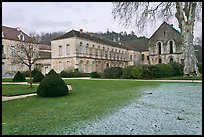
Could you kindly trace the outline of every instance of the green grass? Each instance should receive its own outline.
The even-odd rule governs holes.
[[[7,96],[20,95],[24,94],[33,93],[37,91],[37,89],[38,85],[33,85],[33,87],[31,88],[29,88],[29,85],[17,84],[2,84],[2,95]]]
[[[14,78],[2,78],[2,82],[15,82],[11,80]],[[25,82],[28,82],[30,78],[28,77],[27,76]]]
[[[159,78],[157,79],[166,80],[202,80],[202,76],[196,77],[198,76],[191,76],[187,77],[181,76],[177,76],[179,77],[171,77]]]
[[[2,102],[2,134],[42,134],[64,134],[69,131],[74,129],[77,124],[81,124],[88,121],[107,115],[114,112],[119,107],[126,105],[130,101],[138,98],[142,95],[144,88],[158,86],[160,82],[144,82],[138,81],[116,80],[65,80],[67,84],[71,84],[73,89],[69,95],[61,97],[48,98],[44,98],[37,96],[28,97],[23,99],[7,101]]]

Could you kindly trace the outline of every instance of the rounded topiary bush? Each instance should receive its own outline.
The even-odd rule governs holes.
[[[100,76],[98,72],[91,72],[90,76],[92,77],[90,78],[100,78]]]
[[[19,70],[15,75],[13,79],[12,80],[16,82],[25,82],[25,77]]]
[[[68,88],[66,84],[56,72],[52,69],[44,78],[41,82],[37,89],[37,95],[44,97],[52,97],[63,96],[68,94]]]
[[[33,82],[41,82],[44,78],[44,76],[39,70],[35,75],[33,79]]]

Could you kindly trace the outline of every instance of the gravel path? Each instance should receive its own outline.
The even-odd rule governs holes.
[[[164,83],[158,87],[154,89],[147,88],[143,96],[138,100],[133,101],[129,105],[124,107],[120,109],[116,112],[108,116],[98,120],[87,123],[77,127],[74,131],[70,132],[67,131],[65,134],[80,135],[84,134],[85,135],[198,135],[196,134],[202,135],[202,83]]]

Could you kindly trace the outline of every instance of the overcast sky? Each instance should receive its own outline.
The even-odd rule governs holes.
[[[119,22],[113,20],[112,11],[112,2],[65,2],[67,3],[61,2],[2,2],[2,25],[15,28],[20,27],[23,31],[27,33],[34,32],[38,33],[45,32],[54,32],[63,31],[67,32],[73,29],[76,30],[82,29],[86,32],[106,32],[108,28],[109,31],[122,32],[127,31],[127,33],[134,31],[136,35],[141,36],[145,36],[149,38],[158,28],[162,24],[162,20],[157,21],[157,24],[153,25],[151,24],[147,27],[143,33],[138,33],[136,27],[132,26],[128,28],[119,25]],[[195,29],[195,37],[202,35],[201,23],[200,25],[199,23]],[[174,24],[174,27],[179,30],[178,26],[177,21],[173,20],[167,23]]]

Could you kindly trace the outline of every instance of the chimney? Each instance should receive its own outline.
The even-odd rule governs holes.
[[[20,27],[15,28],[18,30],[16,31],[20,31]]]
[[[80,33],[83,34],[83,29],[80,29]]]
[[[88,34],[92,37],[93,37],[93,33],[91,32]]]

